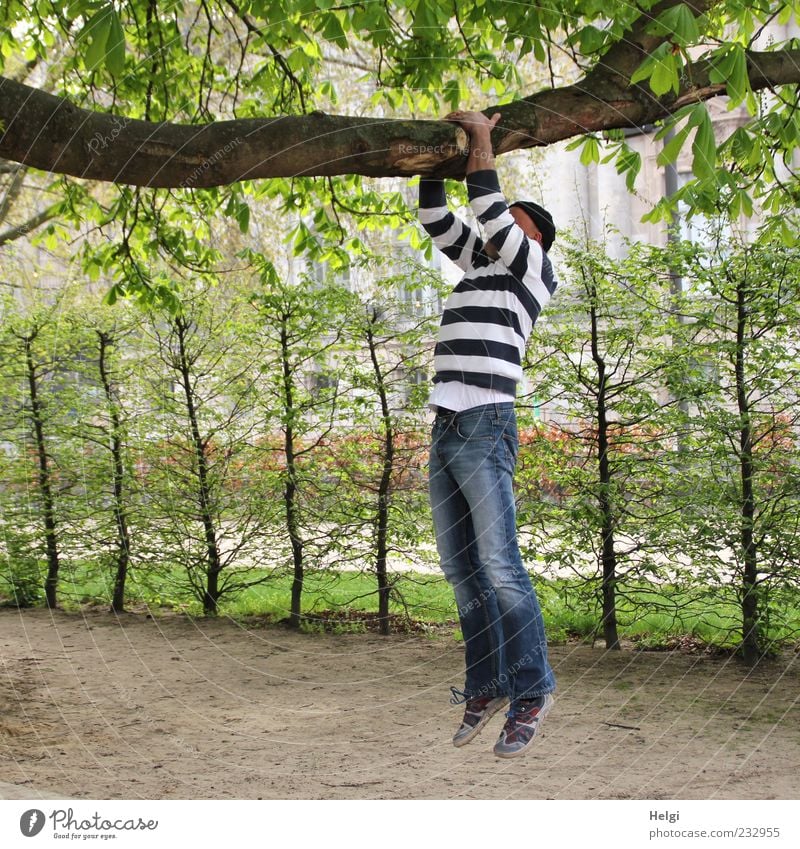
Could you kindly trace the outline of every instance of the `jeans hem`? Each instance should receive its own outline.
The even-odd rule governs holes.
[[[555,693],[555,688],[546,690],[533,692],[534,693],[527,693],[514,696],[514,701],[519,700],[525,700],[537,698],[545,695]]]
[[[469,699],[486,697],[490,698],[509,697],[509,694],[505,692],[491,691],[487,691],[480,688],[473,691],[464,689],[466,690],[463,691]]]

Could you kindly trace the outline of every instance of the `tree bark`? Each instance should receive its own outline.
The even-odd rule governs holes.
[[[735,366],[737,405],[740,421],[739,444],[739,456],[741,491],[740,511],[741,515],[740,535],[743,563],[742,590],[742,657],[747,664],[755,666],[760,656],[759,633],[758,576],[758,552],[754,537],[755,506],[752,427],[745,372],[746,334],[748,309],[747,300],[747,281],[741,278],[737,284],[737,316]]]
[[[293,418],[296,413],[294,405],[294,388],[292,379],[288,330],[289,315],[283,315],[280,336],[283,385],[283,402],[285,418],[284,445],[284,453],[286,464],[286,478],[284,486],[284,496],[286,524],[292,550],[293,566],[293,575],[291,587],[290,614],[288,624],[294,628],[299,628],[302,617],[302,597],[304,581],[304,542],[301,536],[297,502],[297,479],[295,433]]]
[[[606,369],[605,362],[599,351],[599,330],[596,306],[596,293],[592,285],[590,293],[592,304],[590,309],[591,323],[591,342],[592,356],[598,371],[598,390],[596,400],[596,408],[598,435],[598,464],[599,486],[598,500],[601,518],[602,606],[602,624],[606,649],[617,650],[621,648],[618,635],[616,615],[616,564],[614,507],[611,492],[612,476],[609,459],[609,428],[606,395]]]
[[[186,339],[188,328],[186,321],[179,316],[174,321],[179,349],[179,367],[198,472],[198,497],[201,521],[204,529],[207,562],[206,573],[206,585],[203,595],[203,605],[205,614],[216,614],[219,600],[219,577],[221,570],[221,559],[216,526],[213,513],[211,489],[209,479],[208,459],[206,453],[208,445],[201,435],[199,427],[195,394],[192,385],[189,361],[186,348]]]
[[[124,492],[125,484],[123,452],[122,429],[118,403],[108,370],[108,349],[113,343],[111,336],[106,332],[97,331],[99,340],[99,370],[111,421],[110,447],[113,467],[114,514],[117,531],[117,546],[116,569],[111,608],[111,612],[124,612],[125,587],[130,557],[130,538],[127,514],[125,507]]]
[[[388,537],[391,478],[395,457],[394,433],[385,380],[377,355],[377,347],[373,327],[378,315],[373,314],[372,318],[367,320],[367,341],[376,382],[376,387],[381,407],[381,417],[383,429],[383,455],[382,472],[378,489],[376,524],[376,557],[375,564],[378,587],[378,609],[379,631],[381,635],[390,635],[389,610],[390,585],[388,579],[387,563],[388,559]]]

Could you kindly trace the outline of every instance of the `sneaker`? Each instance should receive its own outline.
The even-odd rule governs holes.
[[[554,701],[552,694],[548,694],[531,700],[521,700],[515,703],[506,715],[507,719],[493,750],[496,756],[502,758],[509,758],[521,755],[526,751],[538,733],[541,723],[553,705]]]
[[[453,746],[460,747],[465,745],[476,737],[494,714],[503,709],[508,703],[508,697],[504,695],[499,697],[491,696],[467,697],[465,711],[461,725],[453,738]],[[452,703],[460,703],[452,699]]]

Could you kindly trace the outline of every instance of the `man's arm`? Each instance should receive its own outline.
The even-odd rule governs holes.
[[[472,269],[476,257],[483,250],[483,241],[478,233],[465,222],[448,210],[443,180],[438,179],[422,178],[419,184],[419,219],[426,232],[431,236],[436,246],[450,259],[464,271]]]
[[[541,309],[552,295],[552,274],[546,275],[550,281],[550,286],[546,285],[542,278],[544,255],[539,243],[526,235],[510,213],[507,202],[499,185],[491,141],[491,132],[501,116],[498,112],[490,119],[479,112],[459,111],[448,114],[445,118],[459,124],[470,135],[470,150],[466,169],[468,193],[471,205],[487,236],[496,249],[501,259],[514,277],[530,289]]]
[[[500,187],[497,173],[493,168],[473,171],[467,175],[467,188],[471,206],[483,228],[487,238],[496,249],[502,261],[513,275],[519,280],[528,283],[527,277],[540,275],[543,258],[543,252],[539,243],[526,235],[509,211],[509,207]]]

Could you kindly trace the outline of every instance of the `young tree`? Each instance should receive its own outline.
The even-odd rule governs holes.
[[[68,294],[63,294],[48,304],[35,296],[30,303],[12,303],[10,297],[4,305],[2,368],[6,395],[9,403],[3,414],[3,429],[16,461],[4,488],[11,501],[4,511],[5,537],[22,557],[34,556],[46,564],[44,587],[45,602],[50,609],[57,607],[60,572],[64,556],[62,535],[67,521],[64,504],[68,492],[74,483],[75,446],[71,436],[70,421],[75,402],[74,388],[68,376],[80,346],[73,333],[70,318],[64,311]],[[28,544],[35,545],[34,552],[26,551]]]
[[[377,583],[379,631],[386,636],[390,631],[390,599],[402,601],[402,574],[390,574],[390,555],[409,555],[409,549],[416,550],[431,524],[427,511],[427,492],[422,483],[421,461],[425,443],[419,430],[427,397],[431,351],[426,342],[433,338],[437,316],[430,299],[437,296],[437,287],[432,275],[409,263],[405,271],[379,278],[355,301],[348,333],[353,348],[344,370],[353,388],[346,411],[352,419],[349,438],[340,439],[335,466],[342,493],[339,503],[340,522],[349,530],[345,538],[352,559],[369,562]],[[364,538],[364,530],[368,530],[369,550],[359,543]],[[377,263],[372,262],[373,272],[378,271]]]
[[[601,246],[569,247],[555,309],[542,318],[529,351],[528,369],[534,381],[533,401],[555,404],[554,418],[520,452],[521,521],[534,532],[533,552],[544,551],[547,559],[558,567],[572,567],[580,580],[599,591],[601,617],[598,625],[608,649],[619,649],[618,595],[640,577],[664,575],[654,554],[658,550],[657,525],[671,514],[661,499],[667,487],[674,429],[669,417],[674,403],[666,396],[667,366],[672,356],[664,334],[670,309],[669,270],[652,248],[631,244],[628,258],[617,262],[604,255]],[[556,484],[557,498],[548,502],[538,492],[544,475]]]
[[[131,336],[136,324],[136,317],[130,305],[106,306],[98,303],[94,295],[88,294],[73,320],[79,323],[82,342],[81,356],[75,367],[74,378],[79,401],[73,430],[75,439],[83,445],[81,465],[82,491],[81,505],[75,504],[73,511],[74,534],[91,543],[92,553],[110,567],[111,592],[110,605],[111,611],[122,612],[125,607],[125,588],[132,557],[135,510],[135,480],[133,470],[130,420],[136,413],[133,403],[133,373],[137,359],[131,351]]]
[[[272,467],[275,453],[279,453],[284,527],[290,547],[291,595],[288,625],[297,628],[302,620],[302,598],[307,566],[321,567],[335,543],[335,530],[327,520],[336,494],[320,475],[317,461],[327,437],[334,429],[340,388],[331,364],[344,333],[349,292],[335,283],[318,283],[306,277],[294,282],[281,279],[271,261],[259,252],[247,251],[242,253],[258,271],[261,284],[252,301],[257,315],[261,370],[258,393],[266,434],[276,430],[280,436],[280,447],[274,451],[266,444],[267,465]]]
[[[55,608],[57,603],[57,591],[59,568],[59,557],[53,475],[45,430],[45,417],[41,383],[43,375],[50,363],[41,361],[34,351],[34,344],[41,341],[44,321],[34,319],[26,329],[14,332],[23,357],[28,392],[27,403],[38,467],[38,491],[41,502],[41,516],[47,560],[47,575],[45,583],[45,596],[48,607]]]
[[[685,358],[682,391],[693,405],[688,444],[693,463],[689,483],[697,494],[690,507],[695,530],[689,541],[698,563],[707,563],[724,587],[731,580],[739,598],[742,658],[749,664],[756,663],[768,649],[766,626],[771,612],[780,615],[769,604],[770,592],[798,585],[800,479],[798,386],[800,382],[800,254],[774,241],[749,244],[718,230],[709,245],[684,246],[683,272],[688,283],[681,303],[691,358]]]
[[[132,526],[135,513],[135,492],[129,429],[133,358],[126,351],[134,324],[130,304],[112,308],[98,302],[96,292],[78,294],[70,314],[62,318],[62,327],[68,328],[74,342],[74,352],[66,380],[71,394],[71,412],[59,440],[67,439],[75,445],[76,465],[73,492],[62,508],[65,542],[74,552],[83,581],[98,575],[104,584],[110,584],[109,604],[112,611],[123,612],[125,604],[125,590],[132,553]]]
[[[240,485],[243,472],[255,458],[254,436],[259,425],[255,410],[254,387],[259,374],[252,368],[256,352],[241,341],[249,336],[247,325],[250,315],[246,297],[199,282],[196,291],[175,314],[152,309],[144,329],[154,343],[154,356],[143,361],[143,376],[151,409],[148,419],[149,446],[139,448],[147,466],[144,483],[147,500],[145,515],[148,525],[156,531],[156,554],[168,563],[182,565],[194,597],[200,600],[206,613],[215,614],[224,596],[269,579],[256,567],[265,532],[265,519],[256,481],[252,487]]]
[[[129,476],[126,472],[126,458],[125,433],[119,385],[113,374],[111,363],[114,348],[119,344],[119,338],[115,328],[109,329],[96,329],[98,348],[98,368],[106,402],[109,421],[108,436],[113,472],[113,511],[117,533],[116,542],[116,558],[114,584],[111,607],[114,612],[124,611],[125,586],[130,558],[131,542],[127,501],[127,485]]]

